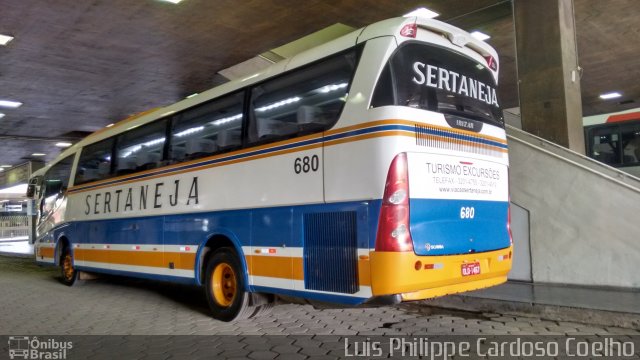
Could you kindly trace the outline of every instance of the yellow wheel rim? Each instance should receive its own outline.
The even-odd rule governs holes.
[[[72,258],[70,254],[66,254],[64,258],[63,259],[63,272],[65,279],[69,281],[73,279],[74,273],[74,271],[72,263]]]
[[[226,263],[220,263],[215,267],[211,281],[211,287],[213,290],[213,295],[216,302],[221,306],[228,307],[232,304],[237,292],[237,286],[236,275],[232,267]]]

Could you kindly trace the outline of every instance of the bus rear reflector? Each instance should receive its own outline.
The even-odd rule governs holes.
[[[415,38],[417,33],[417,23],[411,23],[413,24],[408,24],[404,25],[402,29],[400,31],[400,35],[404,37]]]
[[[375,251],[391,251],[396,252],[413,251],[413,244],[409,228],[409,184],[407,158],[406,153],[400,153],[393,159],[388,172],[380,214]]]

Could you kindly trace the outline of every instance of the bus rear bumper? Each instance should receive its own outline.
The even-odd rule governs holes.
[[[500,276],[498,277],[451,285],[430,289],[421,290],[413,292],[405,293],[400,294],[403,302],[408,301],[422,300],[453,294],[485,288],[498,285],[507,282],[507,276]]]
[[[419,256],[411,252],[370,252],[372,296],[378,296],[400,294],[403,301],[419,300],[479,289],[497,285],[506,282],[508,273],[512,264],[512,247],[499,250],[472,254],[441,256]],[[463,275],[463,264],[476,264],[480,265],[480,274]]]

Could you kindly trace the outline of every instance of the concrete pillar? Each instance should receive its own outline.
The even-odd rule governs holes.
[[[520,105],[523,130],[531,133],[583,154],[585,153],[582,119],[582,110],[580,80],[578,66],[575,31],[575,20],[573,10],[573,0],[513,0],[516,41]]]

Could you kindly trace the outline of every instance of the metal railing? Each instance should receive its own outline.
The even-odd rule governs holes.
[[[29,222],[29,216],[25,215],[20,216],[0,216],[0,240],[28,238],[30,229]]]
[[[508,141],[521,143],[523,145],[541,151],[566,163],[583,169],[589,172],[625,187],[633,191],[640,193],[640,179],[632,175],[581,154],[575,152],[569,149],[509,125],[506,125],[506,129]]]

